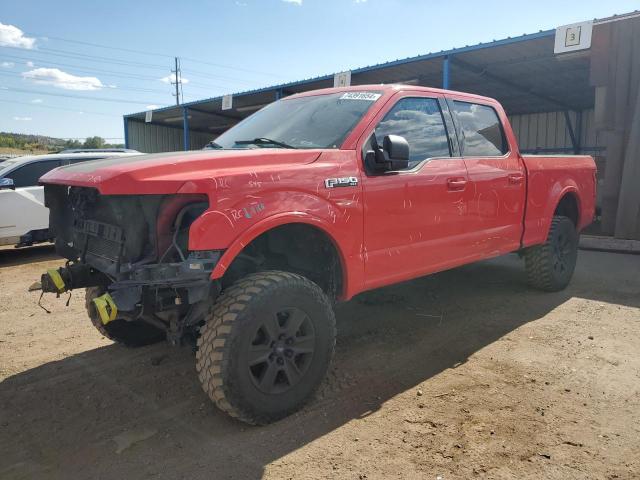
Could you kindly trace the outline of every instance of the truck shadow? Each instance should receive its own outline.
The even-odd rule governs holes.
[[[137,478],[153,474],[158,478],[261,478],[267,465],[351,421],[374,413],[389,399],[421,384],[428,391],[430,379],[443,371],[463,364],[470,356],[524,324],[537,320],[574,297],[640,307],[640,280],[636,277],[640,260],[585,251],[574,281],[567,291],[549,294],[532,291],[525,285],[523,269],[515,256],[493,260],[363,294],[337,309],[339,336],[332,370],[316,397],[304,410],[280,422],[264,427],[249,427],[232,420],[214,408],[203,393],[195,375],[193,353],[185,349],[173,349],[163,344],[134,350],[112,345],[78,354],[12,376],[0,384],[0,478]]]
[[[60,260],[60,257],[56,253],[53,244],[45,244],[36,246],[17,249],[15,247],[11,246],[0,247],[0,269],[8,267],[33,263],[51,260]]]

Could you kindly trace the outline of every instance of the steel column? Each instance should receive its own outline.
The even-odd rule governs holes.
[[[129,148],[128,121],[127,116],[123,117],[124,129],[124,144],[125,148]]]
[[[184,151],[186,151],[190,150],[190,138],[189,125],[188,112],[188,108],[184,107],[183,108],[183,123]]]
[[[450,60],[449,55],[445,55],[443,59],[442,70],[442,88],[445,89],[449,89],[450,85]]]

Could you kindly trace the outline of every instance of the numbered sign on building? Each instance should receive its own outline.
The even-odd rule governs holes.
[[[228,110],[232,109],[232,95],[226,95],[222,97],[222,110]]]
[[[334,76],[334,87],[343,87],[350,86],[351,82],[351,71],[347,71],[343,72],[337,73]]]
[[[151,123],[152,121],[153,111],[151,110],[147,111],[146,110],[145,117],[145,122],[147,123]]]
[[[589,49],[591,46],[591,41],[593,25],[593,21],[583,22],[559,27],[556,29],[554,49],[554,54],[558,54],[582,50]]]

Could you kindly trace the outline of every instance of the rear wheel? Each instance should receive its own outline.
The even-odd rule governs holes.
[[[165,333],[151,325],[140,321],[128,321],[118,318],[106,324],[103,324],[98,313],[93,300],[107,292],[103,287],[90,287],[86,289],[85,302],[86,309],[92,323],[97,330],[105,337],[115,342],[123,344],[130,347],[137,347],[156,343],[165,339],[166,337]]]
[[[574,224],[568,217],[554,215],[548,237],[544,244],[528,248],[525,252],[525,264],[527,273],[528,283],[535,288],[546,291],[558,291],[564,289],[571,279],[576,265],[579,236]]]
[[[316,284],[302,276],[286,272],[268,271],[249,275],[225,290],[211,310],[201,331],[196,356],[196,367],[204,390],[220,409],[246,423],[263,424],[278,420],[301,408],[317,389],[326,374],[333,352],[335,341],[335,317],[328,298]]]

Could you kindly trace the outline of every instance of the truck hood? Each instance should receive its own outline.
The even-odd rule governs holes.
[[[79,163],[55,169],[40,178],[40,183],[97,188],[104,195],[193,193],[210,190],[217,177],[232,175],[252,174],[268,170],[280,170],[287,167],[312,163],[320,156],[323,150],[300,150],[261,148],[259,149],[227,150],[207,150],[188,152],[175,152],[104,159]]]

